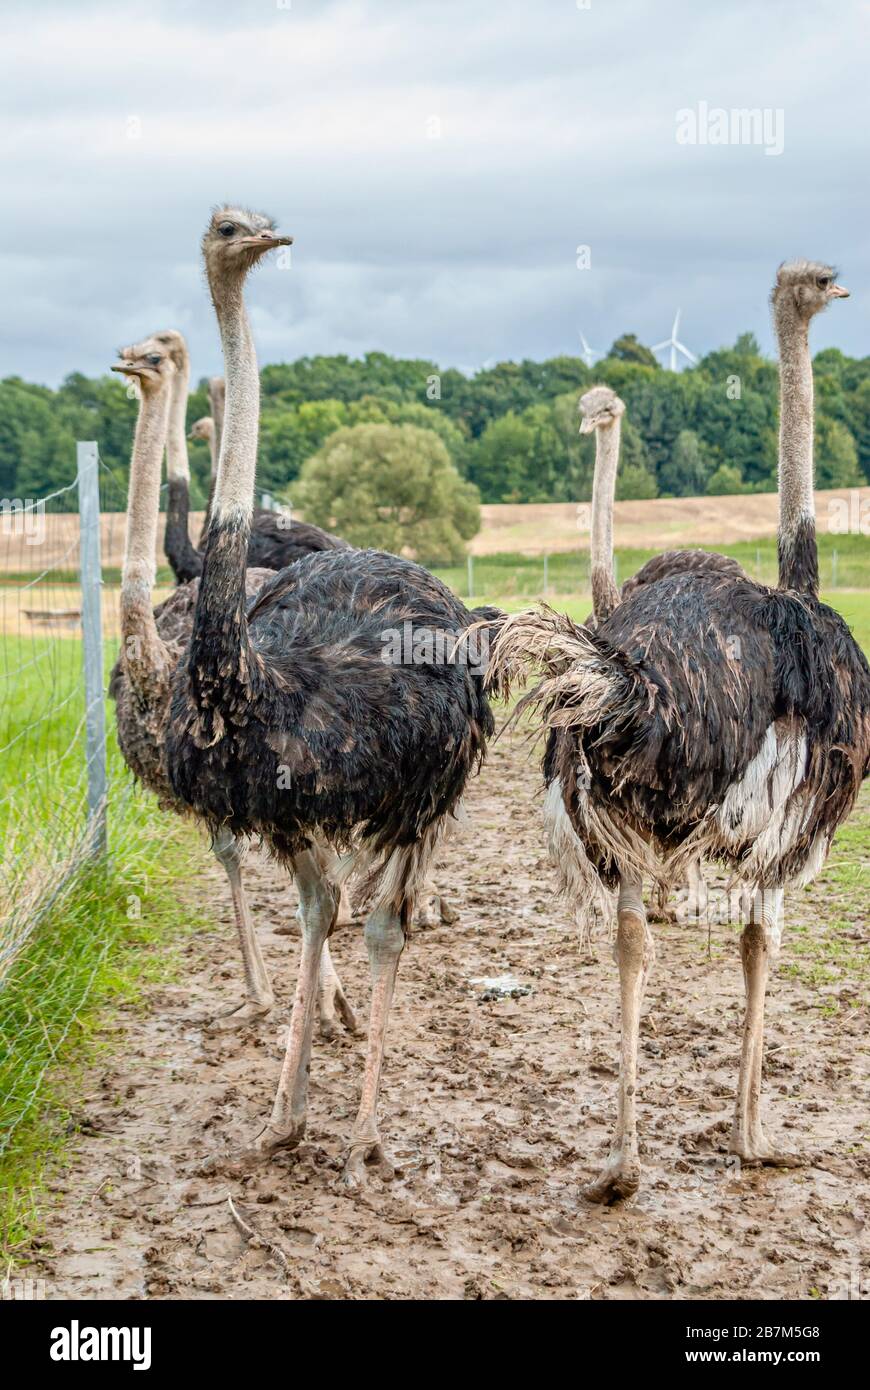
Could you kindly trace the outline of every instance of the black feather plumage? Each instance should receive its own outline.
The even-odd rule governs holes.
[[[443,651],[449,651],[474,618],[440,581],[413,562],[375,551],[333,550],[308,556],[273,576],[251,605],[245,622],[238,600],[206,581],[211,557],[219,555],[222,570],[247,547],[245,530],[214,522],[199,599],[205,633],[210,616],[220,615],[223,639],[195,635],[174,684],[167,758],[175,792],[212,825],[226,824],[236,833],[260,832],[279,856],[288,859],[309,846],[315,833],[340,846],[361,839],[371,854],[381,856],[419,840],[431,825],[455,809],[469,775],[482,758],[493,724],[482,677],[461,660],[393,664],[385,659],[390,633],[411,630],[444,634]]]
[[[619,874],[610,846],[590,837],[582,808],[590,776],[592,798],[608,804],[612,815],[651,840],[665,859],[692,836],[706,852],[741,870],[750,864],[757,835],[749,823],[742,837],[739,815],[726,829],[715,813],[761,753],[771,728],[783,739],[797,739],[804,750],[782,819],[791,829],[768,864],[767,887],[798,880],[820,843],[826,852],[835,829],[850,813],[863,778],[870,770],[870,669],[842,617],[813,596],[769,589],[742,578],[702,573],[673,576],[637,588],[596,631],[577,628],[613,693],[604,717],[584,725],[573,717],[583,705],[582,688],[572,697],[570,680],[545,700],[545,720],[550,728],[544,764],[545,777],[560,779],[567,811],[592,863],[611,886]],[[499,663],[499,638],[493,658]]]
[[[307,554],[349,548],[347,542],[313,525],[288,518],[284,514],[257,508],[254,511],[248,547],[247,566],[278,571]],[[189,486],[185,479],[169,478],[164,545],[165,552],[177,583],[186,583],[202,574],[204,551],[193,546],[189,533]]]

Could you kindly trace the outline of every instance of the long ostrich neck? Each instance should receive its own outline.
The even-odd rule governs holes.
[[[227,396],[213,506],[206,540],[202,574],[194,622],[190,664],[194,696],[202,709],[215,706],[233,681],[246,683],[252,663],[245,614],[245,574],[253,504],[259,418],[259,381],[256,355],[243,297],[243,279],[235,276],[229,283],[212,281],[211,290],[219,323],[226,368]]]
[[[590,550],[591,580],[594,616],[597,623],[604,621],[619,603],[619,595],[613,573],[613,515],[620,442],[620,422],[618,418],[610,425],[596,429],[596,455],[593,481]]]
[[[142,391],[130,467],[125,550],[122,570],[121,609],[122,658],[133,682],[143,692],[150,686],[155,671],[162,665],[166,649],[157,631],[152,606],[162,458],[168,421],[169,393],[165,387],[156,393]]]
[[[189,534],[189,492],[190,476],[186,434],[186,416],[190,371],[189,358],[185,349],[179,353],[180,361],[173,378],[169,409],[166,449],[168,485],[168,499],[164,540],[164,548],[177,579],[182,582],[201,572],[201,560],[191,542]]]
[[[780,380],[779,484],[779,587],[814,593],[818,590],[818,557],[815,526],[813,449],[814,442],[813,376],[807,324],[799,315],[792,296],[781,294],[775,307],[775,323],[779,348]]]
[[[186,435],[186,414],[189,388],[190,366],[187,351],[178,353],[181,365],[176,365],[176,371],[172,381],[166,449],[168,479],[177,478],[189,483],[190,476]]]
[[[249,526],[253,512],[259,419],[259,379],[257,358],[243,296],[243,281],[234,279],[227,290],[215,298],[226,368],[226,401],[224,418],[221,422],[217,481],[214,494],[213,515],[217,523]]]

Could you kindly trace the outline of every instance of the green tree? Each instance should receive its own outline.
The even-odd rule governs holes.
[[[485,502],[525,501],[529,490],[528,465],[533,447],[533,432],[529,424],[512,410],[488,424],[472,451],[469,476]]]
[[[660,471],[659,478],[663,491],[670,496],[684,496],[697,495],[705,491],[707,480],[713,470],[713,464],[709,452],[695,431],[686,428],[677,435],[670,458]]]
[[[722,464],[708,477],[706,489],[707,494],[713,496],[739,494],[747,491],[738,469],[728,464]]]
[[[331,434],[314,456],[307,460],[288,500],[301,509],[308,520],[339,534],[356,546],[370,546],[430,562],[461,559],[466,543],[481,527],[478,491],[458,473],[441,438],[432,431],[408,424],[365,423],[342,428]]]
[[[817,488],[857,487],[864,481],[858,463],[858,454],[854,438],[848,428],[841,422],[825,416],[816,419],[815,438],[815,483]]]
[[[628,419],[624,417],[622,423],[620,459],[616,482],[616,500],[640,500],[656,497],[658,490],[655,475],[651,468],[649,458],[641,436]]]
[[[608,358],[618,361],[632,363],[649,367],[660,370],[660,365],[650,348],[639,342],[635,334],[629,333],[621,336],[615,340],[608,353]]]

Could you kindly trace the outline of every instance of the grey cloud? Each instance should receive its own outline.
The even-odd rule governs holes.
[[[137,11],[83,0],[77,5],[8,6],[2,173],[6,217],[0,288],[6,310],[0,344],[0,371],[55,382],[69,370],[101,371],[119,342],[168,321],[190,334],[196,375],[219,367],[217,338],[199,266],[197,242],[211,204],[225,198],[268,208],[296,238],[292,272],[264,271],[251,290],[262,360],[373,348],[460,364],[576,351],[579,327],[600,348],[626,329],[651,342],[665,337],[678,304],[688,345],[702,352],[751,327],[770,349],[767,292],[778,260],[801,253],[835,260],[855,295],[847,311],[822,320],[814,339],[863,355],[868,256],[865,164],[867,8],[846,0],[831,14],[817,4],[699,6],[688,1],[593,0],[588,11],[567,0],[471,6],[448,0],[411,6],[386,0],[331,3],[155,3]],[[721,107],[783,108],[785,152],[771,159],[758,147],[679,146],[675,137],[676,111],[703,101]],[[575,269],[576,245],[592,246],[592,270]],[[432,117],[441,121],[440,139],[426,136]],[[129,139],[129,118],[141,120],[140,138]]]

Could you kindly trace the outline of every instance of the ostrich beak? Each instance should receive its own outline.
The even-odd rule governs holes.
[[[592,417],[582,417],[579,428],[579,434],[584,435],[593,433],[596,427],[596,420]]]
[[[266,234],[259,236],[254,236],[241,238],[238,244],[266,250],[279,246],[292,244],[293,238],[289,236]]]
[[[134,376],[141,376],[145,374],[145,369],[131,364],[113,364],[109,370],[125,375]]]
[[[850,297],[850,292],[845,288],[835,283],[830,289],[829,292],[830,297],[835,298],[846,298]]]

